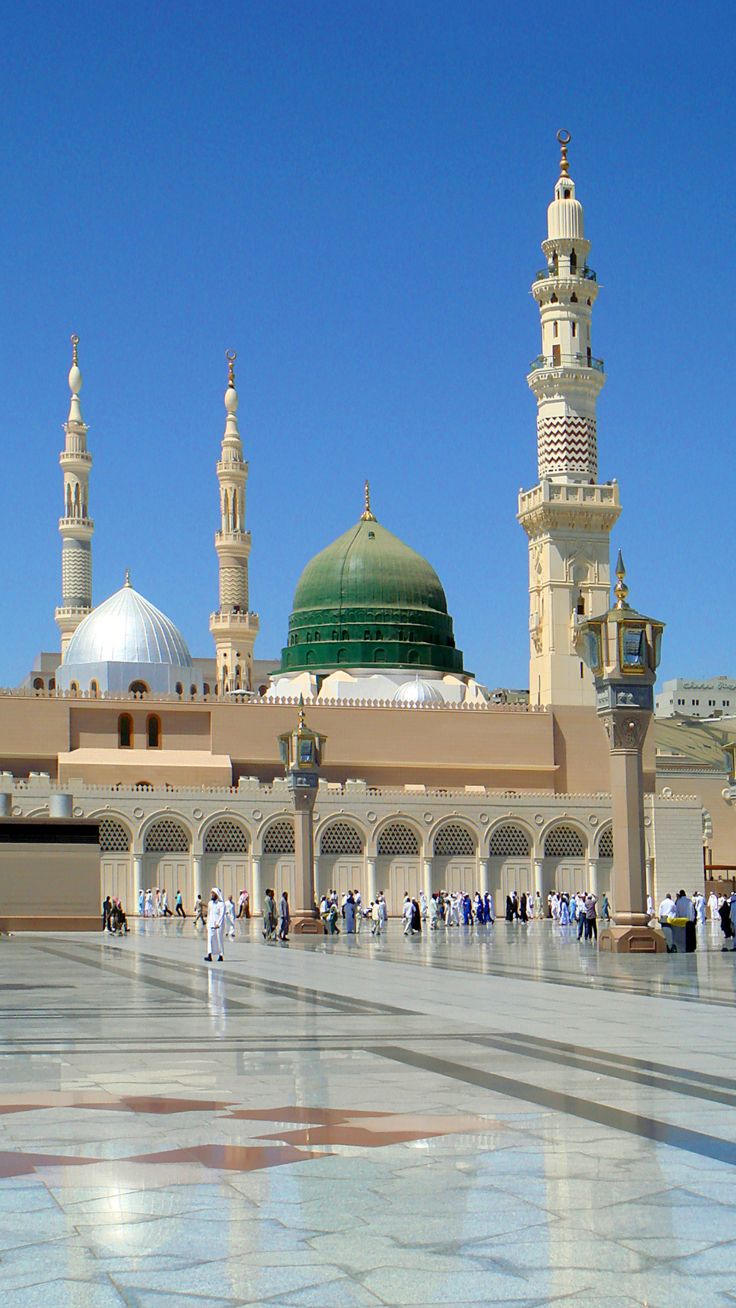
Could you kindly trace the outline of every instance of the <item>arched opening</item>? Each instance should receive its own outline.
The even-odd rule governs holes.
[[[118,744],[120,748],[132,748],[134,739],[133,722],[132,717],[128,714],[121,714],[118,719]]]
[[[56,685],[55,678],[50,678],[48,685],[48,690],[56,690]]]
[[[319,841],[318,874],[318,887],[320,895],[334,889],[340,898],[351,891],[359,890],[364,899],[366,891],[364,872],[364,837],[355,824],[346,820],[337,820],[331,822],[321,833]]]
[[[210,687],[209,683],[205,682],[203,684],[203,695],[210,695]]]
[[[386,659],[386,652],[384,648],[379,648],[374,651],[374,663],[385,663]]]
[[[96,680],[91,680],[90,685],[89,692],[91,697],[97,698],[99,693],[99,688],[98,684]]]
[[[33,690],[44,690],[44,683],[42,678],[36,677],[33,681]]]
[[[183,694],[183,686],[181,682],[177,682],[175,686],[175,693],[180,696]]]
[[[525,893],[533,896],[533,882],[531,858],[531,840],[527,830],[515,823],[503,823],[492,831],[489,842],[489,877],[494,896],[497,914],[502,915],[506,897],[516,891],[518,895]]]
[[[70,691],[72,694],[79,695],[79,687],[77,681],[72,681],[70,684]]]
[[[193,683],[190,687],[190,697],[196,697],[197,693],[197,687]]]
[[[378,838],[377,849],[378,858],[377,862],[378,888],[385,891],[389,914],[399,915],[402,910],[405,894],[417,899],[422,886],[419,854],[420,850],[419,839],[415,831],[405,822],[395,821],[389,823],[381,832]]]
[[[577,829],[566,823],[559,823],[548,831],[544,843],[544,869],[545,887],[547,891],[556,890],[570,895],[588,889],[584,839]]]
[[[140,680],[135,680],[129,684],[129,693],[138,695],[149,694],[149,688],[147,684]]]
[[[161,748],[161,725],[159,715],[152,714],[148,716],[146,724],[147,744],[148,748]]]

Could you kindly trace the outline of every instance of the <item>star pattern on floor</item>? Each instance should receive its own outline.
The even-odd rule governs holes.
[[[453,1134],[487,1132],[491,1126],[500,1126],[489,1119],[470,1115],[421,1115],[296,1105],[253,1109],[240,1108],[228,1100],[190,1099],[162,1096],[123,1096],[53,1092],[35,1096],[0,1096],[0,1114],[43,1111],[58,1108],[116,1111],[141,1115],[164,1115],[196,1112],[219,1116],[222,1121],[237,1120],[278,1124],[282,1128],[256,1137],[261,1143],[250,1145],[205,1143],[118,1158],[119,1163],[162,1165],[198,1164],[211,1170],[246,1172],[272,1168],[317,1157],[330,1156],[328,1147],[377,1148]],[[27,1175],[44,1168],[90,1166],[110,1161],[97,1157],[0,1151],[0,1178]]]

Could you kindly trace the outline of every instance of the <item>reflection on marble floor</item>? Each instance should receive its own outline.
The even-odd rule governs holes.
[[[47,1308],[201,1308],[205,1305],[425,1305],[438,1304],[717,1305],[736,1304],[736,1083],[730,1031],[736,964],[708,927],[696,955],[625,959],[602,955],[545,924],[477,929],[406,941],[393,923],[384,939],[305,940],[283,947],[265,946],[254,924],[240,933],[220,969],[207,968],[191,923],[150,923],[126,940],[80,935],[17,936],[0,940],[0,1303]]]

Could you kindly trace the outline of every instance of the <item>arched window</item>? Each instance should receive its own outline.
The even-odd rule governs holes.
[[[360,831],[351,823],[343,821],[334,821],[321,833],[320,844],[320,853],[334,855],[343,854],[360,855],[363,851],[363,841]]]
[[[152,714],[148,716],[146,724],[147,744],[148,748],[161,748],[161,725],[159,715]]]
[[[613,845],[613,832],[610,826],[601,833],[599,844],[599,858],[613,858],[614,854]]]
[[[489,854],[493,857],[514,857],[529,856],[531,848],[529,835],[521,828],[513,824],[503,824],[495,829],[491,835],[489,845]]]
[[[132,748],[134,739],[133,722],[132,717],[128,714],[121,714],[118,719],[118,743],[120,748]]]
[[[72,681],[70,684],[70,691],[72,694],[79,695],[79,687],[77,681]]]
[[[153,823],[146,834],[144,846],[145,852],[168,853],[188,853],[190,849],[190,839],[189,834],[181,823],[171,818],[162,818]]]
[[[44,690],[44,683],[42,678],[36,677],[33,681],[33,690]]]
[[[384,648],[379,648],[374,651],[374,663],[385,663],[386,659],[386,652]]]
[[[115,819],[109,818],[102,818],[99,824],[99,838],[100,848],[103,853],[120,852],[129,852],[131,843],[130,832],[122,823]]]
[[[180,696],[183,694],[183,686],[181,682],[177,682],[175,686],[175,693]]]
[[[51,690],[55,690],[56,687],[55,678],[50,678],[48,685],[48,689]]]
[[[197,693],[197,689],[196,685],[192,684],[191,686],[190,684],[190,695],[191,697],[195,697]]]
[[[98,684],[96,680],[92,680],[90,683],[90,695],[96,698],[99,693],[99,688]]]
[[[146,683],[140,680],[135,680],[129,684],[129,693],[140,695],[147,694],[149,693],[149,688]]]
[[[544,854],[548,857],[582,857],[584,853],[583,840],[579,833],[573,828],[562,823],[548,832],[545,841]]]
[[[434,839],[434,855],[447,857],[458,856],[471,857],[475,855],[476,849],[476,841],[471,832],[461,825],[456,823],[449,823],[437,832]]]
[[[270,825],[263,839],[263,854],[290,854],[295,852],[294,828],[292,819],[278,819]]]
[[[203,682],[203,694],[205,695],[209,695],[210,693],[210,687],[209,683],[205,682],[204,684]]]
[[[204,843],[204,852],[212,854],[231,853],[248,853],[248,837],[246,831],[236,821],[226,818],[215,821],[207,830]]]
[[[415,832],[404,823],[394,822],[385,828],[379,836],[377,850],[379,855],[419,854],[419,841]]]

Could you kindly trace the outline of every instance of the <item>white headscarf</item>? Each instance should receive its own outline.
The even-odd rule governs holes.
[[[223,894],[221,890],[216,887],[212,887],[212,893],[214,893],[216,897],[219,901],[223,901]]]

